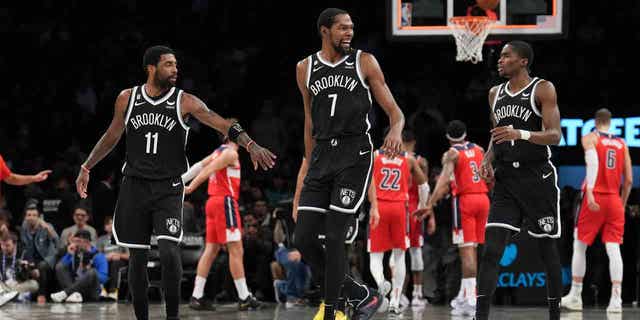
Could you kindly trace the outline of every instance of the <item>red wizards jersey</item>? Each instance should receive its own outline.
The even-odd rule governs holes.
[[[454,183],[451,184],[452,188],[452,192],[454,196],[462,194],[475,193],[487,193],[488,189],[486,184],[480,176],[480,167],[484,156],[483,151],[480,147],[470,142],[452,145],[452,149],[458,152],[458,157],[454,172]]]
[[[231,196],[233,199],[238,200],[240,192],[241,167],[239,161],[236,161],[233,166],[226,167],[217,171],[209,177],[208,192],[209,196]],[[217,148],[212,155],[212,160],[218,157],[226,148],[230,148],[230,146],[224,144]]]
[[[0,154],[0,181],[1,181],[5,179],[11,175],[11,172],[4,161],[3,157]]]
[[[411,203],[415,203],[417,204],[419,200],[419,195],[418,188],[417,184],[415,184],[412,177],[409,177],[409,192],[408,190],[409,196],[409,202]],[[420,156],[415,153],[413,153],[414,158],[416,159],[416,162],[419,166],[419,161],[422,157]]]
[[[374,177],[376,185],[376,189],[377,199],[391,201],[407,201],[409,196],[408,192],[409,188],[409,179],[410,173],[408,160],[406,154],[404,152],[392,159],[387,158],[382,150],[377,150],[374,163]]]
[[[620,189],[625,158],[625,143],[623,139],[609,133],[596,132],[598,138],[596,146],[596,150],[598,157],[598,172],[594,188],[594,192],[601,193],[619,193]]]

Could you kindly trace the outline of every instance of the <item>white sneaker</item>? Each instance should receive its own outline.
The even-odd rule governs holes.
[[[64,301],[68,297],[65,291],[60,291],[50,295],[51,298],[53,302],[60,303]]]
[[[568,294],[568,295],[562,298],[560,303],[561,307],[574,311],[580,311],[583,309],[583,305],[581,297],[577,295],[573,294]]]
[[[464,299],[462,295],[458,295],[460,296],[456,296],[452,301],[451,299],[450,306],[455,309],[456,308],[457,308],[464,303]]]
[[[70,295],[69,296],[65,301],[71,303],[82,303],[83,301],[82,295],[78,292],[75,292]]]
[[[384,297],[380,307],[378,308],[377,313],[384,313],[388,311],[389,307],[389,299],[386,297]]]
[[[411,304],[412,308],[423,308],[428,304],[427,300],[417,296],[414,296],[411,301]]]
[[[622,311],[622,301],[620,297],[612,297],[610,300],[610,302],[606,310],[607,313],[621,313]]]
[[[1,306],[14,299],[19,293],[16,291],[7,291],[0,294],[0,306]]]
[[[410,306],[410,302],[406,295],[403,293],[402,292],[400,299],[400,307],[405,308],[409,306]]]
[[[465,316],[474,317],[476,308],[467,301],[463,299],[462,303],[459,303],[455,309],[454,307],[451,311],[451,315],[458,316]]]

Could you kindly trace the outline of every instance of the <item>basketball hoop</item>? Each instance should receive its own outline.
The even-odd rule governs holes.
[[[457,52],[456,61],[469,61],[475,64],[476,63],[482,61],[482,47],[491,27],[496,21],[485,16],[459,16],[450,18],[450,23],[449,28],[451,28],[457,47]]]

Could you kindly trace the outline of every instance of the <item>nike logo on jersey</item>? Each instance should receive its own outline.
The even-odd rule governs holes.
[[[170,105],[175,105],[176,101],[171,102],[167,101],[167,104]]]
[[[543,174],[542,178],[543,176],[543,180],[544,179],[548,178],[551,174],[552,176],[552,172],[550,172],[546,174]]]
[[[135,101],[134,106],[138,106],[144,104],[145,102],[146,101],[142,101],[140,102],[136,102]]]
[[[174,187],[176,187],[182,184],[179,182],[176,183],[172,183],[173,188]]]
[[[363,152],[364,151],[359,151],[359,155],[364,155],[370,152],[370,150],[365,151]]]
[[[504,98],[506,96],[504,95],[500,96],[499,97],[498,95],[497,100],[500,100]]]
[[[321,66],[313,68],[313,70],[311,71],[315,72],[323,68],[325,66]]]

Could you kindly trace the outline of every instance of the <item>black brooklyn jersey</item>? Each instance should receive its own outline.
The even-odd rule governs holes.
[[[132,89],[125,120],[126,130],[126,160],[122,170],[125,176],[132,176],[149,179],[164,179],[179,176],[188,170],[188,165],[185,152],[186,143],[189,129],[185,124],[181,116],[180,101],[183,91],[173,86],[165,95],[160,98],[153,100],[147,96],[143,85]]]
[[[494,100],[492,109],[494,118],[498,126],[511,126],[515,129],[531,131],[539,131],[543,130],[542,116],[539,108],[536,104],[535,97],[535,87],[544,79],[533,78],[527,86],[518,92],[512,93],[508,88],[508,82],[504,83],[499,86]],[[496,160],[504,162],[517,162],[522,163],[545,162],[550,159],[551,153],[548,146],[538,145],[522,139],[493,145]]]
[[[311,95],[311,111],[313,126],[313,137],[320,140],[338,137],[362,135],[368,133],[370,126],[367,115],[371,107],[371,97],[368,86],[364,81],[360,69],[359,63],[361,51],[357,50],[336,63],[332,64],[321,58],[319,52],[310,56],[308,60],[307,81],[307,86]]]

